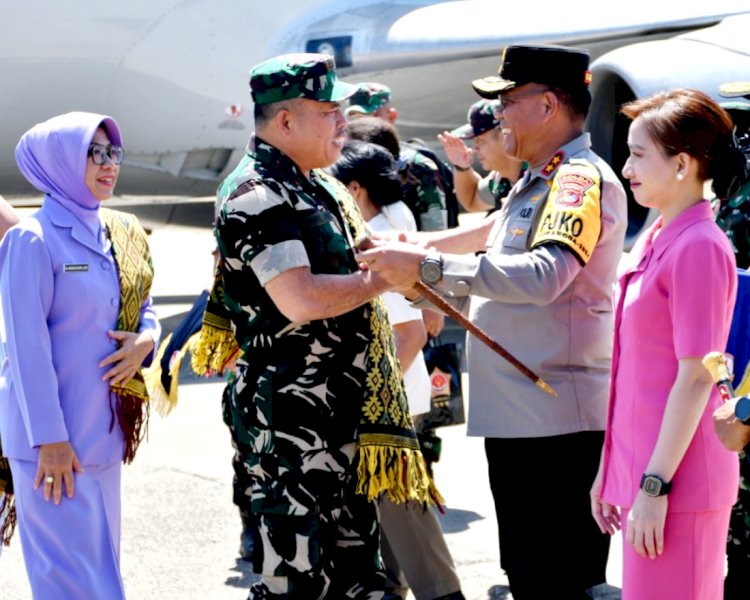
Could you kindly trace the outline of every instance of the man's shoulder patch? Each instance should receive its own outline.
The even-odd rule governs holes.
[[[531,247],[535,247],[547,243],[555,243],[565,246],[574,253],[581,263],[585,265],[591,256],[601,233],[601,175],[597,167],[589,161],[578,159],[572,159],[559,167],[555,174]]]

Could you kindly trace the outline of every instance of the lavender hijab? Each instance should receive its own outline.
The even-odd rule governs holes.
[[[70,112],[50,119],[34,126],[22,136],[16,148],[15,155],[18,166],[25,178],[36,188],[63,205],[89,227],[99,220],[98,211],[100,202],[91,192],[85,182],[89,146],[96,131],[101,125],[106,131],[112,144],[122,146],[122,140],[119,127],[114,119],[108,116],[85,112]]]

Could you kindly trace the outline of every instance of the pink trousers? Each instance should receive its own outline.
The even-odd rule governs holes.
[[[720,510],[691,513],[668,513],[665,526],[664,554],[654,559],[640,557],[626,540],[626,532],[628,511],[623,509],[621,517],[623,525],[623,581],[622,600],[722,600],[727,533],[731,506]]]

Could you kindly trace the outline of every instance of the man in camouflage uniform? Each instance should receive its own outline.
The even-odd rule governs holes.
[[[735,426],[744,436],[745,451],[740,452],[740,485],[737,503],[733,506],[730,519],[727,546],[728,569],[724,593],[725,600],[745,600],[750,592],[750,428],[733,418],[733,411],[730,415]],[[750,269],[750,178],[741,185],[738,192],[723,203],[721,207],[717,207],[716,222],[719,227],[726,232],[733,246],[738,268]],[[733,83],[721,86],[719,90],[720,95],[734,99],[721,104],[730,113],[736,125],[736,136],[746,153],[750,147],[750,96],[750,83]],[[735,371],[737,381],[741,378],[746,367],[742,365],[736,365]]]
[[[499,104],[497,100],[482,99],[471,105],[468,114],[468,124],[437,136],[453,168],[455,188],[458,199],[467,211],[473,212],[499,209],[503,201],[516,181],[521,178],[527,166],[524,162],[507,156],[504,151],[499,119],[496,113]],[[478,156],[480,163],[488,174],[482,178],[472,167],[474,155]],[[473,152],[467,146],[464,140],[473,140]]]
[[[420,231],[433,231],[446,229],[448,225],[448,218],[445,193],[439,174],[438,165],[424,154],[412,143],[401,141],[398,165],[402,181],[403,199],[414,215]],[[358,83],[358,91],[350,97],[346,113],[347,118],[352,119],[365,115],[373,116],[395,125],[398,114],[391,101],[391,90],[385,85],[373,82]]]
[[[237,361],[236,379],[225,388],[224,415],[247,475],[250,509],[258,520],[252,561],[262,580],[252,587],[250,597],[310,600],[324,598],[382,599],[384,580],[378,545],[379,534],[374,505],[353,491],[358,478],[352,464],[367,379],[365,359],[371,339],[367,300],[380,294],[385,286],[370,272],[360,271],[353,255],[353,239],[339,208],[332,182],[319,169],[335,162],[345,138],[345,121],[338,104],[357,89],[337,79],[332,57],[315,53],[278,56],[253,67],[250,83],[255,107],[256,134],[250,139],[247,155],[223,184],[216,234],[221,255],[224,298],[242,354]]]
[[[717,209],[716,222],[727,234],[733,246],[738,268],[750,269],[750,179],[747,179],[733,196],[724,202],[722,207]],[[728,84],[721,86],[719,92],[721,96],[737,98],[733,100],[722,102],[722,107],[728,111],[734,120],[736,130],[735,134],[741,146],[746,153],[750,152],[750,86],[750,82]]]

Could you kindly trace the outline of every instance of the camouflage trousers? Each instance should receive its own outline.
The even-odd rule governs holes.
[[[250,599],[314,600],[326,598],[330,600],[379,600],[384,596],[385,576],[379,546],[379,528],[375,504],[356,493],[355,443],[351,442],[332,447],[325,435],[302,426],[278,431],[243,429],[236,411],[231,411],[230,392],[225,394],[225,419],[231,430],[236,453],[233,465],[235,470],[234,501],[240,508],[253,514],[250,530],[253,537],[253,570],[262,577],[250,590]]]
[[[727,546],[727,561],[728,569],[725,584],[725,600],[746,600],[750,589],[750,490],[746,489],[750,481],[750,464],[747,457],[743,457],[740,462],[741,484],[738,495],[738,500],[732,508],[730,519]]]

